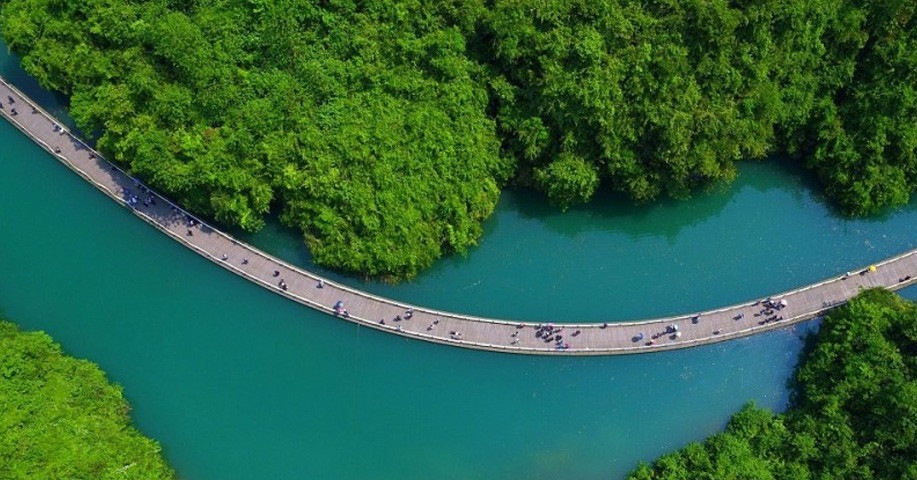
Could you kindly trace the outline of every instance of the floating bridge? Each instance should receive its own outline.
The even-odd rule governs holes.
[[[563,355],[599,355],[645,353],[692,347],[751,335],[786,326],[822,315],[828,310],[842,304],[865,288],[881,287],[894,290],[917,283],[917,250],[909,251],[869,266],[861,266],[846,274],[789,291],[774,293],[768,297],[704,312],[633,322],[583,323],[558,323],[553,325],[478,317],[440,311],[376,296],[323,278],[252,247],[209,225],[138,182],[127,173],[105,159],[24,94],[0,78],[0,114],[62,163],[156,229],[214,263],[277,294],[340,319],[378,330],[415,339],[466,348],[520,354]]]

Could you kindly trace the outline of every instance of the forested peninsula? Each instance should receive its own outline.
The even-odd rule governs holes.
[[[161,457],[159,444],[145,437],[130,425],[129,406],[123,397],[120,387],[108,383],[103,372],[94,363],[65,356],[58,345],[42,332],[20,332],[15,325],[0,319],[0,478],[7,480],[66,479],[172,480],[175,474]]]
[[[666,196],[686,198],[694,191],[735,178],[737,160],[788,154],[816,172],[828,196],[847,214],[864,215],[907,202],[917,183],[917,3],[907,0],[649,0],[364,0],[195,0],[0,0],[0,32],[25,69],[45,86],[69,96],[72,116],[83,131],[97,135],[100,151],[193,211],[247,230],[257,230],[271,211],[302,233],[317,263],[378,277],[410,278],[445,253],[465,251],[481,237],[481,222],[492,213],[502,187],[513,185],[539,189],[561,210],[588,201],[599,188],[621,192],[640,202]]]
[[[813,348],[804,355],[795,373],[791,409],[779,415],[749,405],[731,419],[725,432],[662,457],[651,465],[642,465],[628,476],[629,480],[678,479],[863,479],[890,480],[917,479],[917,306],[881,288],[862,293],[824,319]]]

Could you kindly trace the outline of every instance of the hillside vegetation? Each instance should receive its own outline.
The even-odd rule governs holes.
[[[21,332],[12,324],[0,319],[0,479],[9,480],[70,479],[171,480],[175,475],[161,457],[159,444],[144,437],[130,425],[129,406],[123,397],[120,387],[110,384],[101,370],[94,363],[65,356],[51,338],[40,332]]]
[[[775,415],[768,411],[748,406],[732,418],[725,432],[660,458],[651,466],[643,465],[630,474],[629,480],[674,479],[865,479],[900,480],[917,479],[917,305],[878,288],[862,293],[847,305],[828,315],[823,322],[814,349],[804,357],[795,374],[795,390],[791,408],[785,414]]]
[[[99,149],[192,210],[251,231],[260,228],[268,211],[277,210],[283,222],[300,229],[318,263],[374,276],[409,278],[447,252],[464,252],[481,237],[481,222],[492,213],[501,188],[510,183],[542,190],[561,210],[588,201],[600,187],[622,192],[637,201],[689,196],[694,190],[735,178],[737,160],[788,152],[817,172],[829,196],[848,214],[864,215],[907,202],[917,183],[917,3],[904,0],[649,0],[362,0],[149,0],[0,0],[0,31],[27,71],[45,85],[71,97],[71,113],[83,131],[100,133]]]

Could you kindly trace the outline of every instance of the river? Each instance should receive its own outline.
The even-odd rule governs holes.
[[[779,411],[787,406],[787,383],[807,333],[815,330],[816,322],[716,345],[649,355],[596,358],[543,358],[470,351],[419,342],[360,328],[289,302],[206,261],[155,231],[88,185],[5,122],[0,122],[3,168],[0,191],[0,308],[23,328],[46,330],[72,355],[93,360],[123,387],[139,429],[162,443],[165,456],[184,480],[281,479],[612,479],[621,477],[637,463],[721,430],[726,420],[747,401]],[[465,257],[443,259],[414,282],[394,286],[331,274],[338,279],[378,293],[432,307],[516,319],[627,320],[710,308],[798,286],[917,246],[917,203],[869,220],[845,220],[829,210],[811,177],[784,161],[743,163],[737,182],[685,202],[667,201],[639,208],[611,195],[561,216],[535,194],[505,192],[480,244]],[[295,233],[274,224],[246,239],[291,261],[310,267],[310,259]],[[7,55],[0,53],[0,72],[55,113],[65,113],[57,100],[30,82]]]

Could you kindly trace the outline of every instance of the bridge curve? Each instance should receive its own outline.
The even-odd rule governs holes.
[[[411,338],[460,347],[509,353],[556,355],[599,355],[644,353],[691,347],[755,334],[813,318],[845,302],[864,288],[879,287],[895,290],[917,283],[917,248],[849,274],[770,296],[779,308],[767,308],[761,299],[703,312],[642,321],[554,325],[493,319],[440,311],[376,296],[320,277],[237,240],[191,215],[159,194],[145,187],[70,132],[60,122],[5,80],[0,77],[0,115],[72,170],[150,225],[209,260],[273,292],[320,311],[371,328]]]

